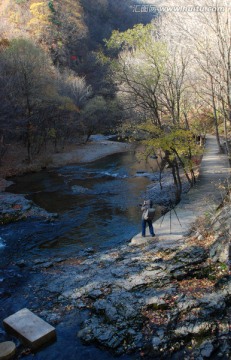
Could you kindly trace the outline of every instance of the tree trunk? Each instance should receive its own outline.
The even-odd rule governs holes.
[[[219,151],[221,154],[222,150],[222,147],[220,142],[220,138],[219,134],[218,125],[217,108],[215,100],[215,96],[214,80],[211,74],[210,75],[211,91],[212,91],[211,98],[212,98],[213,116],[215,130],[217,143],[218,145]]]
[[[169,157],[170,153],[168,152],[166,152],[166,160],[168,164],[172,171],[172,174],[175,187],[175,199],[176,205],[181,199],[182,189],[182,185],[179,172],[179,168],[176,160],[175,158],[172,162]]]
[[[31,149],[32,143],[32,125],[31,121],[28,121],[27,126],[27,148],[28,162],[31,163],[32,159]]]

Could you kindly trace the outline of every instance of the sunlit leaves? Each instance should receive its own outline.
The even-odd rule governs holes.
[[[56,139],[57,133],[56,129],[52,128],[48,130],[48,135],[52,138],[54,139],[55,137]]]
[[[144,47],[144,45],[151,41],[151,34],[152,26],[150,25],[145,26],[141,24],[137,24],[133,28],[121,33],[117,30],[114,30],[109,40],[105,41],[108,48],[115,48],[123,50],[130,49],[130,48],[134,49],[138,49]]]
[[[58,99],[60,103],[59,108],[61,110],[69,111],[72,112],[79,113],[80,111],[79,107],[75,105],[75,104],[71,98],[67,96],[60,96],[56,99]]]
[[[51,83],[51,68],[48,59],[42,50],[42,49],[36,46],[29,41],[22,39],[14,39],[10,44],[8,48],[2,53],[1,58],[3,66],[2,69],[2,81],[5,83],[7,95],[14,103],[24,107],[26,113],[30,113],[36,105],[42,106],[41,100],[49,97],[48,94],[52,88],[48,85]]]
[[[45,1],[41,2],[38,2],[31,4],[30,9],[30,11],[33,16],[31,20],[29,21],[28,25],[36,25],[43,26],[47,24],[49,24],[49,14],[50,16],[48,5],[47,7],[47,2],[43,2]]]

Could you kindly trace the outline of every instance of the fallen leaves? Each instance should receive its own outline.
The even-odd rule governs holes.
[[[22,209],[22,205],[20,204],[14,204],[13,206],[12,204],[12,209],[17,210],[18,210]]]
[[[151,328],[152,325],[167,325],[169,321],[169,317],[167,311],[165,310],[144,310],[142,314],[144,316],[148,319],[148,320],[145,325],[144,329],[147,329],[143,331],[146,333],[146,334],[153,331]]]
[[[68,265],[77,266],[83,263],[84,259],[76,258],[70,258],[68,259],[63,261],[58,264],[63,265]]]
[[[183,280],[179,282],[178,283],[178,288],[179,292],[186,295],[190,295],[197,298],[201,298],[203,297],[205,293],[209,293],[213,291],[214,291],[214,289],[215,281],[212,281],[205,278],[203,279],[199,279],[195,278],[193,279]]]
[[[197,245],[202,247],[206,249],[209,249],[211,245],[215,242],[215,239],[213,234],[208,234],[204,236],[203,237],[203,238],[199,240],[197,237],[192,237],[188,239],[187,240],[187,245]]]

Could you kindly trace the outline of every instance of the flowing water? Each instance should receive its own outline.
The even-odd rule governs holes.
[[[97,251],[113,247],[129,241],[134,235],[140,231],[141,213],[139,205],[145,196],[145,189],[151,180],[143,176],[137,176],[137,171],[151,171],[141,164],[136,161],[133,151],[109,156],[89,164],[78,164],[13,178],[14,184],[7,191],[17,193],[26,194],[27,198],[32,199],[36,204],[50,212],[58,213],[58,218],[51,222],[43,219],[32,219],[2,226],[0,237],[0,245],[1,267],[0,280],[4,285],[8,279],[8,287],[1,291],[0,286],[1,312],[2,316],[18,308],[14,302],[21,301],[15,296],[7,296],[8,292],[13,293],[12,288],[20,283],[21,279],[17,279],[17,272],[12,264],[22,259],[26,261],[41,258],[55,259],[59,257],[66,258],[77,256],[80,251],[90,247]],[[76,334],[80,319],[67,319],[56,328],[60,338],[55,344],[38,353],[32,358],[44,360],[59,359],[78,359],[82,360],[93,359],[113,359],[113,355],[90,346],[83,346],[77,339]],[[26,284],[31,282],[30,274],[25,272],[23,280]],[[121,357],[125,359],[131,359],[133,355]],[[22,300],[21,307],[27,305]]]

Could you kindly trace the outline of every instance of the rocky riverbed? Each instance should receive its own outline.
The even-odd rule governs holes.
[[[43,283],[30,286],[30,293],[42,292],[48,303],[36,303],[36,297],[33,302],[34,311],[50,323],[57,325],[65,314],[77,311],[86,313],[77,336],[86,344],[93,344],[109,350],[118,355],[134,352],[141,358],[154,359],[230,359],[230,322],[231,278],[228,265],[230,230],[230,206],[226,205],[211,221],[205,223],[205,219],[199,219],[197,223],[197,232],[192,231],[191,235],[170,247],[152,238],[142,245],[136,246],[129,243],[113,249],[96,253],[90,248],[80,252],[78,258],[68,259],[47,259],[29,262],[22,261],[14,265],[27,271],[43,275]]]
[[[82,318],[77,337],[85,344],[95,344],[100,348],[106,349],[116,355],[135,353],[138,358],[199,360],[208,359],[230,359],[230,323],[231,279],[229,265],[229,241],[231,233],[230,222],[230,201],[218,212],[208,219],[198,219],[190,235],[170,245],[153,238],[140,245],[125,244],[108,250],[96,252],[92,247],[80,252],[77,257],[67,259],[50,257],[26,260],[21,259],[4,270],[2,285],[7,281],[9,289],[18,289],[11,293],[0,289],[0,295],[5,307],[1,312],[7,311],[7,299],[11,296],[11,302],[24,304],[48,322],[58,327],[66,316]],[[6,218],[15,213],[16,220],[22,218],[26,214],[30,216],[52,216],[38,208],[23,196],[6,193],[10,201],[2,198]],[[0,340],[9,340],[3,329],[0,329]],[[31,352],[19,347],[21,357]],[[147,191],[151,196],[155,190],[153,186]],[[29,276],[29,282],[25,281]]]

